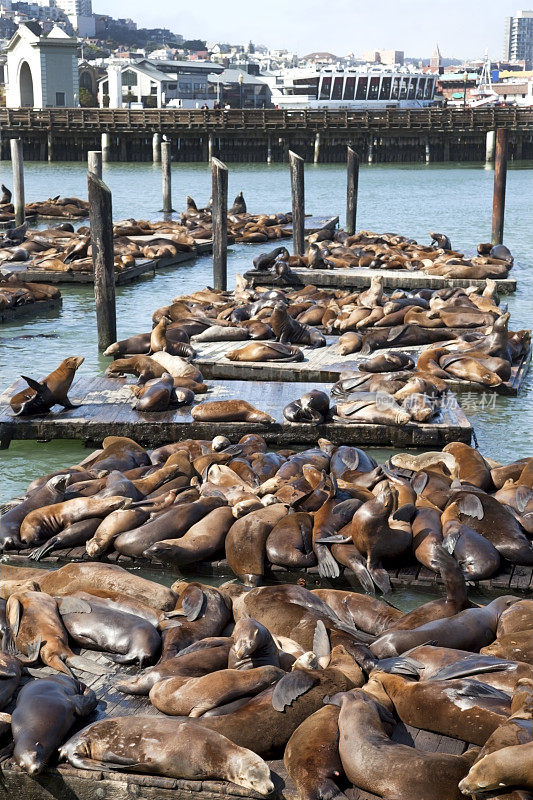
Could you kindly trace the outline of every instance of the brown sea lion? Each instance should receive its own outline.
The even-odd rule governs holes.
[[[160,626],[163,631],[163,640],[162,661],[172,658],[182,650],[203,638],[220,635],[231,616],[229,605],[223,594],[216,588],[196,583],[178,582],[173,585],[179,597],[178,605],[168,621]]]
[[[96,497],[81,497],[42,507],[30,512],[24,519],[20,528],[20,538],[25,546],[35,545],[44,539],[48,539],[59,532],[66,526],[87,518],[103,517],[115,510],[126,507],[131,503],[131,499],[120,496]]]
[[[458,562],[466,578],[473,581],[488,579],[498,571],[501,561],[499,553],[491,542],[471,528],[461,523],[457,520],[450,520],[444,524],[442,545],[454,558]]]
[[[313,551],[312,544],[313,518],[308,512],[296,512],[285,516],[276,524],[269,534],[266,544],[266,552],[268,560],[271,564],[276,564],[290,568],[301,569],[316,565],[316,557]]]
[[[273,528],[287,513],[287,505],[278,503],[253,512],[238,520],[233,524],[228,533],[225,542],[226,558],[232,571],[248,586],[257,586],[260,582],[264,573],[266,560],[266,541]]]
[[[273,417],[257,409],[246,401],[242,400],[229,400],[225,401],[215,401],[202,403],[194,407],[191,412],[191,416],[195,421],[242,422],[253,422],[263,424],[273,424],[275,421]]]
[[[263,760],[249,750],[237,746],[225,737],[192,722],[149,716],[126,716],[106,719],[93,723],[71,738],[60,750],[60,757],[67,759],[75,768],[97,770],[116,768],[129,772],[134,772],[200,781],[205,780],[226,780],[250,790],[266,795],[273,791],[269,768]]]
[[[501,658],[510,659],[527,663],[533,666],[533,628],[517,631],[499,635],[491,644],[482,648],[480,652],[484,654],[491,655]]]
[[[279,342],[261,342],[255,341],[236,350],[231,351],[226,354],[226,358],[231,361],[258,362],[266,362],[270,361],[279,362],[298,362],[304,360],[304,356],[302,351],[298,347],[284,344]]]
[[[502,613],[498,624],[497,635],[498,636],[515,632],[533,629],[533,600],[525,599],[519,601]]]
[[[286,674],[283,670],[276,666],[266,665],[243,671],[236,669],[226,669],[197,678],[168,678],[154,685],[149,694],[150,700],[157,709],[165,714],[181,716],[200,717],[207,711],[243,697],[254,696],[270,686]]]
[[[243,617],[236,622],[232,635],[233,643],[228,658],[228,667],[232,669],[245,670],[267,665],[280,666],[278,648],[269,630],[261,623],[247,617]]]
[[[389,709],[359,689],[355,689],[332,700],[341,706],[338,720],[339,730],[339,754],[346,776],[355,787],[372,793],[379,792],[379,796],[389,800],[459,800],[460,794],[456,785],[470,767],[475,754],[468,756],[424,752],[392,740],[391,735],[395,721]]]
[[[198,522],[191,526],[183,536],[159,541],[152,545],[144,551],[147,558],[166,563],[184,565],[196,562],[209,560],[218,552],[223,550],[225,538],[235,519],[231,508],[227,506],[222,506],[211,511]]]
[[[16,415],[25,415],[46,413],[55,405],[60,405],[65,409],[79,407],[72,404],[68,397],[68,393],[77,370],[84,361],[84,357],[69,357],[62,361],[58,368],[40,381],[22,376],[30,388],[18,392],[10,398],[10,405]]]
[[[148,380],[156,378],[161,378],[167,370],[164,367],[149,356],[141,355],[134,355],[130,357],[118,359],[108,366],[105,373],[107,377],[120,377],[126,374],[133,374],[139,377],[139,384],[143,384]]]
[[[280,343],[289,343],[306,345],[314,348],[326,346],[326,340],[323,334],[315,328],[299,322],[291,317],[288,312],[287,304],[279,302],[274,305],[269,321],[276,338]]]
[[[328,604],[338,617],[343,621],[365,632],[376,636],[387,630],[404,617],[402,611],[387,603],[367,595],[345,590],[323,589],[313,589],[312,593]]]
[[[463,793],[473,795],[482,792],[498,792],[498,797],[502,797],[501,790],[517,788],[533,790],[533,772],[531,766],[533,762],[533,741],[523,744],[506,747],[488,755],[474,765],[466,777],[459,783],[459,787]],[[520,800],[528,800],[532,795],[525,795],[520,791]],[[515,791],[511,797],[515,797]]]
[[[162,376],[149,386],[143,393],[141,397],[136,399],[133,405],[134,410],[141,412],[151,412],[166,411],[171,403],[173,396],[175,397],[174,384],[174,379],[170,374],[165,372]],[[186,390],[191,401],[194,399],[194,393]]]
[[[415,364],[414,360],[409,354],[400,352],[388,352],[378,354],[372,357],[365,359],[358,364],[359,371],[374,373],[391,372],[414,369]]]
[[[20,682],[22,671],[22,664],[17,657],[5,652],[0,652],[0,711],[6,707],[17,689]],[[2,637],[4,636],[5,628],[2,631]]]
[[[54,675],[30,681],[22,688],[17,699],[17,704],[12,716],[12,729],[14,744],[13,757],[18,766],[31,775],[35,775],[41,772],[74,723],[77,717],[85,717],[97,706],[97,699],[93,691],[80,682],[65,675]]]
[[[339,352],[341,356],[348,355],[357,352],[361,349],[363,338],[360,333],[350,331],[343,334],[339,337],[338,344]]]
[[[22,546],[20,538],[20,527],[25,518],[30,512],[42,507],[55,504],[63,500],[68,478],[66,475],[59,475],[49,479],[43,486],[28,494],[24,500],[2,515],[0,522],[0,550],[7,549],[16,549]]]
[[[284,763],[288,773],[297,786],[299,798],[303,800],[325,800],[325,798],[344,797],[334,780],[343,774],[339,753],[339,734],[338,725],[339,709],[331,705],[326,705],[304,720],[291,736],[285,749]]]

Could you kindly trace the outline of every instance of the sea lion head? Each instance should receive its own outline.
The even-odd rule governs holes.
[[[68,357],[63,361],[61,366],[63,366],[68,369],[71,369],[75,371],[79,368],[84,361],[84,357]]]
[[[274,791],[274,785],[271,779],[270,769],[265,761],[259,756],[250,750],[243,748],[239,748],[240,752],[238,756],[232,760],[232,766],[235,771],[231,776],[231,780],[236,784],[252,790],[263,795],[267,795]]]
[[[227,437],[223,436],[216,436],[212,441],[211,446],[212,450],[216,452],[221,452],[227,447],[231,445],[230,441]]]
[[[318,658],[316,654],[312,651],[308,651],[295,660],[292,669],[300,669],[319,670],[320,666]]]

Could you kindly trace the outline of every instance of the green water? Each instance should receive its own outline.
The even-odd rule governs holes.
[[[358,228],[379,231],[397,231],[427,243],[429,229],[447,233],[454,247],[471,254],[479,242],[490,239],[493,171],[479,165],[377,165],[361,168],[359,195]],[[0,376],[2,391],[23,373],[41,378],[68,355],[82,355],[86,358],[80,372],[88,375],[102,372],[109,362],[97,354],[93,292],[91,286],[62,287],[63,307],[40,318],[4,324],[1,329]],[[508,173],[505,241],[516,257],[512,274],[519,282],[519,292],[505,299],[512,314],[512,328],[532,327],[533,249],[531,212],[533,193],[533,163],[515,163]],[[505,462],[532,453],[531,395],[533,369],[519,398],[489,397],[485,408],[476,394],[462,398],[484,454]],[[168,304],[173,297],[211,284],[211,260],[207,256],[117,289],[118,339],[150,329],[153,309]],[[33,478],[80,460],[86,453],[81,443],[57,441],[49,443],[15,442],[1,454],[2,470],[0,494],[3,501],[21,493]],[[114,218],[160,218],[161,196],[160,168],[149,164],[112,164],[104,166],[104,178],[113,192]],[[251,212],[289,211],[290,207],[290,186],[287,165],[238,165],[230,165],[229,182],[230,199],[242,189]],[[40,200],[59,194],[86,197],[85,165],[78,163],[27,163],[25,176],[27,201]],[[342,224],[345,204],[345,172],[340,165],[306,165],[306,212],[317,214],[340,214]],[[183,209],[186,195],[191,194],[201,206],[210,195],[210,172],[207,164],[176,164],[173,169],[173,207]],[[235,274],[246,271],[262,246],[239,245],[232,247],[228,257],[229,286],[234,285]],[[11,185],[10,163],[0,162],[0,182]],[[389,454],[381,450],[380,461]]]

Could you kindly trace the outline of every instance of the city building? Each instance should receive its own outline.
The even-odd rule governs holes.
[[[430,60],[430,67],[431,71],[439,72],[439,71],[443,66],[442,62],[442,58],[438,44],[437,44],[433,53]]]
[[[373,63],[382,64],[390,66],[400,65],[400,66],[404,64],[404,51],[390,50],[375,50],[373,51],[367,51],[362,54],[362,60],[367,63]]]
[[[512,61],[525,60],[527,70],[533,65],[533,10],[523,10],[517,11],[516,16],[506,18],[505,25],[505,41],[503,58]]]
[[[7,46],[7,62],[6,105],[13,108],[24,107],[45,108],[50,107],[71,107],[78,106],[79,94],[77,49],[77,39],[69,36],[60,28],[55,25],[47,35],[38,22],[27,22],[20,25]]]

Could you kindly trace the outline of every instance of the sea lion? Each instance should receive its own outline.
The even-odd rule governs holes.
[[[475,581],[487,579],[496,573],[500,566],[500,555],[492,543],[483,536],[471,528],[461,523],[457,520],[450,520],[444,524],[442,544],[443,548],[449,552],[459,564],[465,576],[469,580]]]
[[[227,506],[222,506],[211,511],[198,522],[191,526],[183,536],[159,541],[147,548],[144,552],[147,558],[166,563],[184,565],[211,559],[217,552],[223,549],[225,538],[235,519],[231,508]]]
[[[404,617],[403,612],[391,605],[368,595],[346,590],[322,589],[313,589],[312,593],[328,604],[341,621],[367,633],[377,636],[387,630]]]
[[[179,504],[180,514],[176,513],[176,507],[172,506],[166,511],[138,527],[121,533],[114,541],[114,546],[116,550],[124,555],[139,557],[157,542],[169,539],[176,539],[186,533],[188,529],[216,508],[226,504],[222,497],[203,497],[196,501]]]
[[[275,422],[274,418],[264,412],[257,409],[245,400],[236,400],[214,401],[202,403],[194,407],[191,412],[191,416],[195,421],[242,422],[251,422],[263,424],[272,424]]]
[[[483,457],[478,451],[466,444],[459,442],[454,442],[447,445],[443,448],[443,452],[451,453],[455,460],[455,466],[452,475],[457,478],[463,483],[467,483],[476,486],[484,491],[490,491],[493,485],[489,466]]]
[[[377,354],[369,358],[365,359],[358,364],[358,369],[363,372],[377,373],[386,372],[393,372],[403,370],[409,370],[414,369],[415,364],[414,360],[409,354],[400,352],[388,352]]]
[[[291,422],[299,422],[321,424],[325,422],[330,410],[329,398],[326,393],[316,389],[315,388],[298,399],[289,404],[284,408],[283,412],[284,418]]]
[[[308,345],[314,348],[326,346],[326,340],[323,334],[315,328],[299,322],[291,317],[288,312],[286,304],[278,302],[274,306],[269,321],[276,338],[281,343],[288,343]]]
[[[361,349],[363,338],[360,333],[350,331],[343,334],[339,337],[338,344],[339,352],[341,356],[348,355],[357,352]]]
[[[270,632],[265,626],[250,618],[244,617],[236,622],[232,635],[233,643],[228,658],[228,665],[229,669],[247,670],[266,665],[280,666],[278,648]]]
[[[339,732],[338,725],[339,709],[332,705],[325,705],[301,723],[291,736],[285,749],[284,763],[288,773],[297,786],[299,798],[303,800],[323,800],[327,798],[344,797],[334,780],[343,774],[339,753]]]
[[[66,526],[63,530],[53,536],[40,546],[34,549],[29,553],[28,558],[32,560],[38,561],[54,550],[59,549],[64,549],[83,545],[92,537],[102,521],[101,518],[90,518],[78,521]]]
[[[446,680],[416,681],[395,674],[373,671],[364,691],[380,699],[384,696],[389,698],[390,711],[394,710],[405,724],[410,725],[482,746],[487,739],[506,718],[510,712],[511,701],[507,694],[484,684],[467,678]]]
[[[176,611],[166,623],[159,626],[163,631],[163,647],[161,660],[171,659],[182,650],[204,637],[219,636],[231,617],[229,605],[224,596],[219,590],[212,587],[195,583],[178,582],[173,585],[180,599]]]
[[[533,600],[520,600],[512,606],[502,613],[498,622],[497,637],[518,631],[533,630]]]
[[[233,204],[227,213],[230,215],[246,214],[247,209],[242,190],[235,198]]]
[[[134,772],[200,781],[208,779],[225,780],[267,796],[274,789],[267,764],[250,750],[239,747],[222,735],[204,728],[192,722],[149,716],[127,716],[105,719],[93,723],[71,738],[60,750],[60,757],[67,759],[75,768],[95,770],[114,768],[129,772]]]
[[[156,582],[148,580],[128,571],[117,565],[100,563],[70,563],[53,572],[45,573],[38,581],[41,591],[54,595],[66,596],[80,590],[90,592],[93,588],[100,590],[108,589],[141,600],[154,608],[169,611],[175,607],[176,599],[175,592]]]
[[[149,356],[141,355],[134,355],[127,358],[121,358],[117,359],[107,367],[105,374],[108,377],[120,377],[126,374],[133,374],[139,377],[139,384],[145,384],[149,379],[160,378],[167,372],[164,366],[159,363]]]
[[[155,684],[150,691],[149,696],[153,705],[164,714],[197,718],[201,716],[207,711],[240,698],[254,696],[270,686],[284,676],[285,672],[277,666],[267,665],[244,671],[233,668],[222,670],[197,678],[169,678]]]
[[[22,543],[20,539],[20,527],[25,518],[30,512],[42,507],[52,505],[63,500],[68,479],[67,475],[58,475],[49,479],[43,486],[28,494],[24,500],[2,515],[0,521],[0,550],[7,549],[16,549],[22,547]]]
[[[141,412],[154,412],[167,410],[175,393],[174,388],[174,379],[170,374],[165,372],[160,378],[155,380],[143,393],[142,396],[136,399],[133,405],[134,410]],[[194,400],[194,393],[186,389],[188,393],[187,397]]]
[[[20,540],[26,546],[35,545],[44,539],[48,539],[61,531],[66,526],[87,518],[103,517],[115,510],[126,507],[131,503],[131,499],[120,496],[101,497],[95,496],[86,498],[81,497],[42,507],[30,512],[24,519],[20,528]]]
[[[331,700],[341,707],[338,719],[339,733],[339,754],[346,776],[354,786],[365,791],[376,793],[387,800],[459,800],[460,796],[457,785],[468,769],[474,757],[420,751],[392,740],[391,735],[395,720],[387,707],[378,702],[360,689],[356,689]]]
[[[48,677],[32,680],[23,687],[18,695],[16,707],[12,715],[12,730],[14,742],[13,757],[18,766],[31,775],[35,775],[41,772],[74,723],[77,717],[85,717],[97,706],[97,699],[93,691],[74,678],[63,675],[53,675]]]
[[[525,630],[512,632],[499,635],[491,644],[481,648],[480,652],[484,654],[491,655],[501,658],[510,659],[527,663],[533,665],[533,628]]]
[[[533,773],[531,767],[533,760],[533,741],[523,744],[506,747],[488,755],[474,765],[466,777],[459,783],[459,787],[464,794],[473,795],[482,792],[498,791],[498,796],[503,796],[500,791],[517,787],[533,790]],[[522,791],[519,796],[524,797]]]
[[[86,597],[65,597],[59,601],[59,613],[71,639],[79,645],[88,649],[105,652],[108,657],[117,663],[125,664],[137,662],[142,666],[153,662],[161,644],[161,639],[155,627],[148,621],[136,615],[118,610],[107,605],[104,599]]]
[[[54,405],[60,405],[65,409],[80,407],[72,404],[68,397],[68,393],[77,370],[84,361],[84,357],[68,357],[62,361],[59,367],[40,381],[36,381],[30,378],[22,376],[30,387],[15,394],[10,399],[10,405],[16,415],[46,414]]]
[[[0,652],[0,711],[7,706],[19,685],[22,672],[22,665],[18,658],[5,652]],[[5,631],[2,631],[2,638],[3,636]]]
[[[260,582],[264,573],[266,557],[266,541],[273,528],[287,513],[287,506],[279,503],[252,512],[234,523],[228,532],[225,543],[226,557],[229,565],[233,572],[248,586],[257,586]]]
[[[411,630],[402,630],[386,632],[376,639],[370,646],[370,650],[379,658],[401,655],[412,648],[431,642],[439,646],[474,651],[492,643],[495,637],[500,614],[518,599],[511,596],[501,596],[484,607],[469,608],[452,617],[429,622]]]
[[[271,564],[276,564],[290,568],[301,569],[316,565],[316,557],[313,551],[312,544],[313,518],[308,512],[296,512],[285,516],[276,524],[269,534],[266,544],[266,552],[268,560]]]
[[[514,692],[516,685],[521,678],[527,678],[533,681],[533,666],[524,663],[458,649],[428,645],[422,645],[409,651],[409,657],[418,663],[421,681],[442,680],[467,677],[485,683],[510,695]],[[424,669],[420,670],[422,664]]]
[[[291,346],[278,342],[262,342],[254,341],[244,347],[228,352],[225,357],[231,361],[260,362],[298,362],[304,360],[304,354],[297,346]]]

